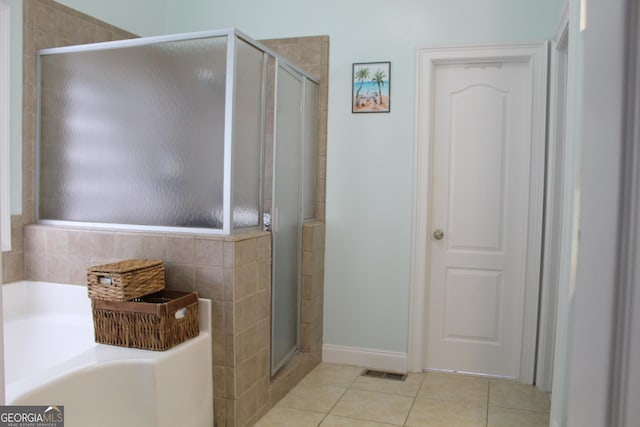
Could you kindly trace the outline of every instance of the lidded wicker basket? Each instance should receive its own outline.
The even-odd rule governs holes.
[[[91,299],[96,300],[118,301],[120,302],[127,301],[165,289],[165,274],[164,263],[159,260],[131,259],[118,262],[90,267],[87,273],[88,294]]]

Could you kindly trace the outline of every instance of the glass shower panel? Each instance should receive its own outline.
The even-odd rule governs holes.
[[[274,152],[273,240],[272,318],[272,375],[294,355],[299,345],[299,312],[300,248],[301,219],[300,198],[300,162],[302,129],[301,104],[303,90],[301,78],[280,65],[277,70],[276,111],[276,128]]]
[[[313,220],[315,217],[316,183],[317,163],[316,164],[317,152],[317,119],[318,97],[318,85],[310,80],[305,78],[304,115],[304,139],[302,164],[303,172],[303,216],[304,220]]]
[[[264,224],[266,229],[270,230],[272,210],[273,184],[273,154],[275,121],[275,80],[276,62],[274,57],[267,56],[266,79],[265,115],[264,146],[264,168],[263,191],[263,208],[265,215]]]
[[[251,45],[238,39],[235,78],[236,76],[233,132],[233,164],[232,168],[233,178],[232,190],[233,194],[233,225],[235,229],[258,226],[261,212],[261,199],[262,147],[264,119],[264,103],[263,86],[265,71],[265,54]]]
[[[40,131],[39,219],[56,220],[120,224],[218,228],[223,227],[223,190],[225,95],[227,36],[206,37],[96,50],[79,50],[40,56]]]

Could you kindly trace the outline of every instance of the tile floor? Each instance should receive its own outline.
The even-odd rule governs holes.
[[[404,382],[360,376],[364,368],[344,365],[321,363],[310,373],[255,425],[259,427],[305,427],[309,426],[334,427],[374,427],[397,426],[430,427],[548,427],[550,403],[549,395],[532,387],[508,381],[441,373],[409,374]]]

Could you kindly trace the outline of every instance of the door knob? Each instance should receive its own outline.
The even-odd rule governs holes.
[[[437,229],[433,232],[433,236],[436,240],[440,240],[443,239],[444,235],[444,234],[443,230],[439,229]]]

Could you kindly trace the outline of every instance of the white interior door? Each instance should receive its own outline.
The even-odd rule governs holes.
[[[531,63],[529,59],[493,58],[488,61],[475,58],[434,64],[430,71],[432,84],[431,111],[432,152],[431,161],[430,223],[427,245],[428,270],[424,321],[426,333],[423,367],[427,369],[466,372],[521,379],[523,339],[531,341],[531,326],[524,323],[531,318],[531,304],[537,304],[537,292],[533,297],[536,301],[527,302],[527,281],[532,281],[532,270],[539,271],[539,256],[542,207],[541,190],[532,198],[532,190],[540,187],[542,168],[532,159],[545,151],[532,146],[534,131]],[[535,324],[530,352],[535,349]]]

